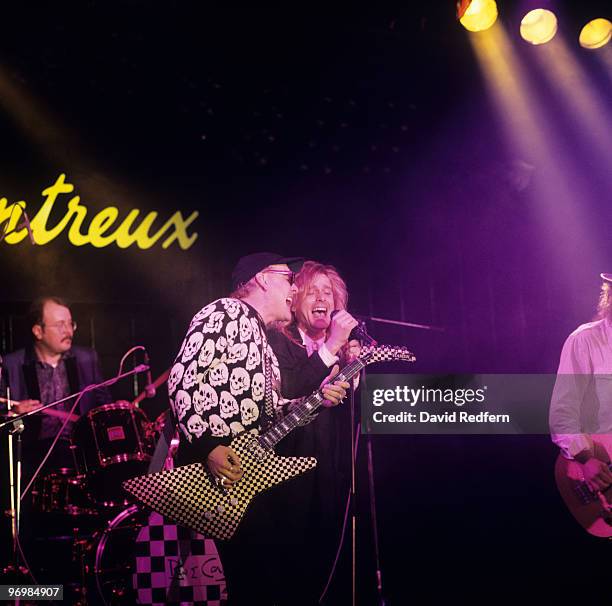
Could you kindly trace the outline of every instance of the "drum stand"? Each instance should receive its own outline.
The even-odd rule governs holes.
[[[79,537],[79,529],[74,527],[73,532],[72,561],[79,563],[80,584],[80,588],[78,591],[78,599],[74,604],[74,606],[87,606],[87,575],[88,571],[85,559],[85,555],[89,544],[87,539]]]
[[[25,427],[23,421],[19,420],[13,422],[8,434],[8,450],[10,505],[9,515],[11,519],[12,559],[3,570],[4,574],[13,578],[15,582],[23,581],[26,576],[33,578],[21,551],[19,539],[20,509],[21,475],[21,447],[22,443],[21,434]],[[10,393],[8,393],[8,412],[10,413],[11,404]]]

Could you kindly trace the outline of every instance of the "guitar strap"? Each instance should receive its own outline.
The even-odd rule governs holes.
[[[260,433],[267,431],[273,423],[274,419],[274,409],[272,391],[272,375],[270,357],[268,351],[269,346],[265,334],[265,327],[262,331],[262,338],[263,352],[262,359],[264,367],[265,385],[265,400],[261,423],[261,429]]]

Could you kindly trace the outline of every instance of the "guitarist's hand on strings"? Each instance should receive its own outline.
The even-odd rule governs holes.
[[[207,462],[208,468],[212,475],[219,480],[220,484],[225,487],[230,487],[242,477],[243,471],[239,457],[232,448],[223,445],[219,445],[210,452],[207,458]]]
[[[325,407],[332,407],[338,405],[343,400],[346,395],[346,392],[349,387],[349,383],[345,381],[337,381],[333,383],[329,383],[330,379],[339,372],[339,366],[335,364],[330,373],[325,379],[321,385],[323,394],[325,398],[322,404]]]
[[[608,466],[609,464],[595,457],[591,457],[583,463],[582,467],[585,481],[590,489],[596,492],[603,490],[612,484],[612,473]]]

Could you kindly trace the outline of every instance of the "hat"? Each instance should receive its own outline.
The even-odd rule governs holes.
[[[232,273],[232,291],[236,289],[247,282],[259,272],[271,265],[281,264],[285,264],[289,266],[290,270],[296,272],[300,270],[305,259],[301,257],[284,257],[279,254],[267,252],[260,252],[251,254],[240,258]]]
[[[601,273],[600,276],[604,281],[611,282],[612,284],[612,273]]]

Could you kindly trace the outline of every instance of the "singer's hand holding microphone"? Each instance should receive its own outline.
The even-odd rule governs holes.
[[[334,310],[331,314],[331,320],[329,330],[329,335],[326,341],[326,347],[332,354],[337,355],[339,351],[348,341],[352,330],[358,326],[358,321],[354,318],[345,310]]]

